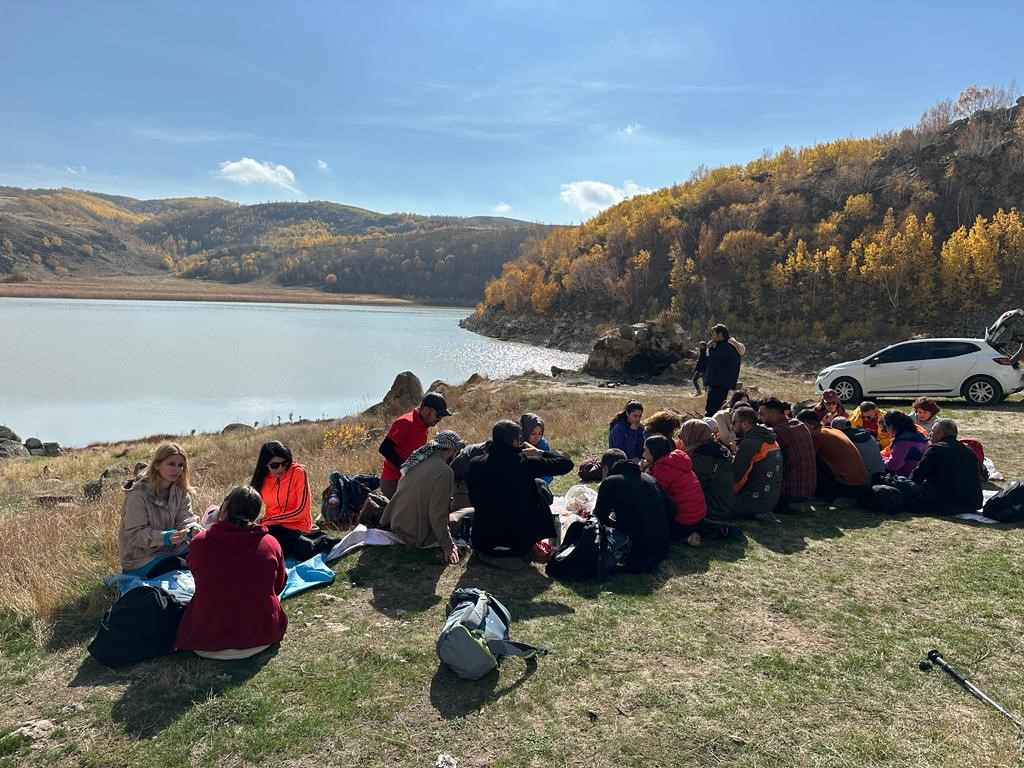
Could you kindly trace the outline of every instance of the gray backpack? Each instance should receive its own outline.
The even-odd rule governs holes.
[[[528,644],[509,641],[508,628],[512,620],[507,608],[486,591],[474,588],[455,589],[448,602],[448,617],[436,643],[437,655],[457,676],[476,681],[494,670],[503,656],[516,656],[527,658],[543,655],[550,651],[547,645],[536,647]]]

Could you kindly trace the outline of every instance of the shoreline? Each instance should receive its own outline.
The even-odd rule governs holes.
[[[435,306],[407,299],[367,294],[326,293],[306,286],[287,287],[263,283],[231,284],[176,278],[162,275],[146,276],[71,278],[60,281],[29,281],[21,283],[0,283],[0,298],[180,301],[262,303],[376,305],[386,306]]]

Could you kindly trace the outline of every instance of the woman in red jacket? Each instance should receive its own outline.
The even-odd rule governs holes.
[[[286,557],[292,557],[304,561],[321,552],[329,551],[339,540],[327,537],[318,529],[314,529],[311,513],[311,493],[304,465],[294,463],[290,449],[279,441],[270,441],[262,446],[250,485],[259,492],[266,507],[265,515],[262,521],[271,535],[280,543]]]
[[[287,626],[287,618],[282,609],[278,595],[285,587],[286,571],[281,546],[265,527],[255,522],[262,508],[261,496],[251,487],[242,486],[230,491],[220,507],[218,521],[208,529],[195,535],[190,546],[188,561],[195,580],[195,593],[180,621],[175,646],[180,649],[190,649],[204,657],[220,659],[246,659],[283,639]]]
[[[664,435],[654,435],[646,439],[644,446],[644,459],[648,473],[652,475],[675,506],[676,511],[670,527],[675,535],[684,538],[697,533],[699,542],[700,523],[706,517],[706,503],[700,483],[693,470],[691,458],[683,451],[675,448],[673,441]]]

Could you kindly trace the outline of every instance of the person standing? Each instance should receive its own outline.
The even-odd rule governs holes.
[[[722,324],[717,324],[712,329],[712,337],[708,344],[708,363],[704,378],[707,394],[705,416],[712,417],[720,410],[728,395],[729,391],[736,388],[738,382],[742,356],[745,352],[744,345],[732,338],[728,328]]]
[[[378,450],[384,459],[381,471],[380,493],[389,498],[395,493],[401,474],[400,467],[414,451],[424,445],[427,441],[429,429],[438,424],[443,417],[452,415],[443,396],[435,392],[428,392],[423,398],[419,407],[401,415],[393,421]]]
[[[700,382],[704,380],[708,365],[708,343],[702,340],[699,344],[698,355],[692,380],[693,385],[695,389],[695,396],[699,397],[702,393]]]

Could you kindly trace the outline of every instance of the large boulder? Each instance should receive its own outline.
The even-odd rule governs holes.
[[[221,430],[221,434],[240,433],[251,433],[255,432],[255,428],[251,425],[237,422],[228,424]]]
[[[13,441],[21,443],[21,439],[13,430],[6,426],[0,424],[0,439]]]
[[[402,413],[411,410],[419,405],[424,395],[422,384],[416,375],[408,370],[397,375],[390,389],[381,402],[364,411],[365,415],[389,415]]]
[[[0,439],[0,459],[13,458],[18,458],[27,457],[31,455],[27,449],[22,445],[20,441],[16,441],[7,439]]]
[[[692,347],[679,325],[667,326],[653,322],[619,326],[596,340],[583,370],[588,373],[600,376],[623,376],[644,380],[667,375],[673,378],[686,378],[684,371],[690,370],[687,362],[695,357]]]

